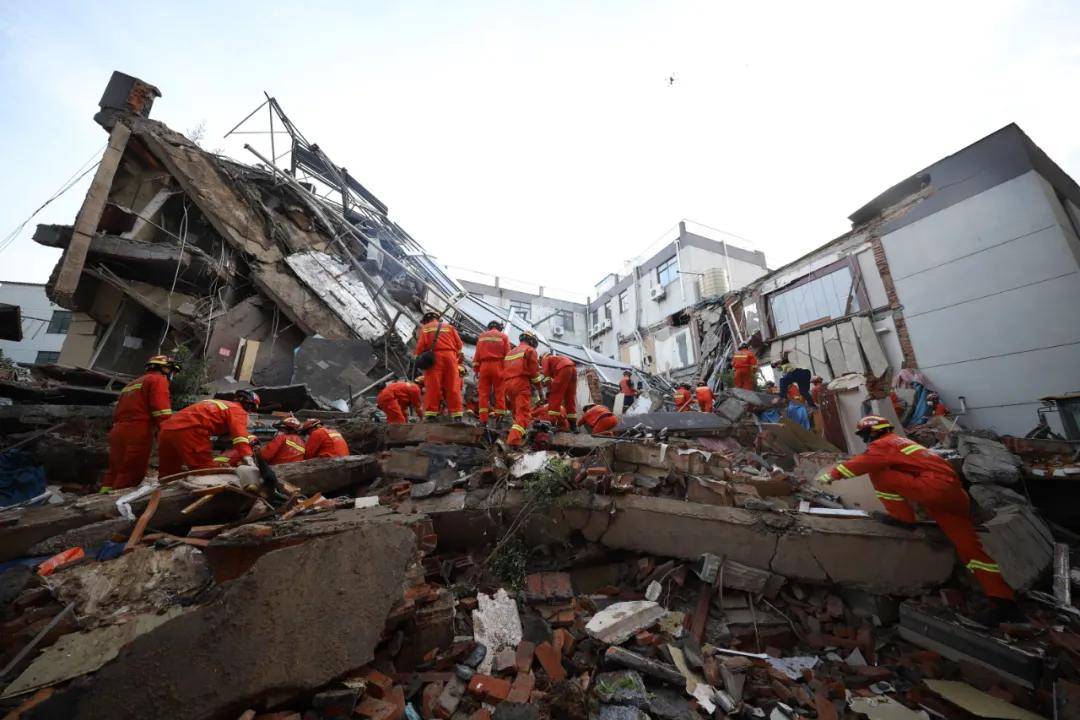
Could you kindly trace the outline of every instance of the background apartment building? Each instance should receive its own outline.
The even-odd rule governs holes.
[[[555,291],[565,298],[552,297],[549,290],[542,286],[529,285],[523,282],[456,269],[459,282],[467,291],[494,306],[506,309],[520,316],[529,322],[548,338],[574,345],[587,345],[586,306],[583,296],[579,302],[564,297],[571,297],[573,293],[562,291]],[[513,336],[512,341],[516,342],[517,338]]]
[[[740,288],[769,272],[763,252],[746,249],[738,238],[682,220],[670,235],[661,238],[659,249],[649,251],[628,265],[621,274],[608,274],[596,286],[597,297],[588,302],[589,322],[586,344],[595,351],[652,372],[669,374],[676,378],[694,371],[697,361],[696,333],[691,333],[684,310],[705,298]]]
[[[72,313],[51,302],[46,295],[44,284],[2,281],[0,285],[0,303],[20,306],[23,339],[19,341],[0,341],[0,352],[15,362],[33,364],[49,364],[57,361],[72,318]]]

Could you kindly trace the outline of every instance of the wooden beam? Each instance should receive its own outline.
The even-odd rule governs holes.
[[[57,280],[53,288],[53,300],[62,306],[70,308],[82,273],[91,241],[96,232],[119,164],[131,132],[127,126],[118,122],[113,129],[106,149],[76,220],[72,239],[62,258]]]

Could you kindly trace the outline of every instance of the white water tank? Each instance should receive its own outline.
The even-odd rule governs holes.
[[[723,268],[716,267],[707,269],[702,273],[701,282],[701,298],[706,298],[723,295],[729,291],[729,284],[726,272]]]

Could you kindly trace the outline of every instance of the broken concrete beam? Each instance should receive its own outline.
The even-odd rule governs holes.
[[[725,479],[728,475],[730,466],[726,459],[718,453],[710,453],[691,448],[669,445],[663,448],[658,445],[648,445],[641,443],[626,442],[617,444],[614,449],[614,456],[616,461],[635,464],[665,470],[671,470],[694,475],[701,475]]]
[[[619,443],[612,438],[608,438],[579,433],[557,432],[552,434],[549,443],[551,447],[571,451],[592,451],[615,446]]]
[[[966,479],[973,483],[994,483],[1011,485],[1020,481],[1022,464],[1020,458],[1012,454],[1002,442],[965,433],[958,436],[957,448],[964,460],[962,471]]]
[[[728,420],[712,413],[690,412],[655,412],[636,415],[626,419],[623,426],[630,427],[641,425],[648,429],[656,431],[666,428],[671,435],[725,435],[730,431],[732,423]]]
[[[370,662],[392,604],[400,599],[406,568],[415,554],[416,536],[409,526],[409,519],[399,515],[363,515],[364,511],[337,512],[341,532],[304,539],[261,556],[245,575],[221,585],[216,596],[205,605],[196,607],[135,638],[116,659],[104,666],[88,684],[59,691],[41,706],[43,716],[141,718],[150,714],[161,717],[198,719],[238,715],[243,709],[309,692]],[[311,641],[312,618],[319,618],[318,641]]]
[[[613,645],[607,649],[604,655],[605,661],[635,670],[641,673],[670,684],[680,686],[685,685],[686,679],[675,667],[646,657],[630,651],[616,645]]]
[[[315,459],[275,466],[274,470],[279,480],[288,482],[298,487],[303,494],[310,496],[320,492],[327,496],[345,489],[370,483],[379,473],[379,463],[374,457],[366,455],[351,455],[342,457]]]
[[[731,486],[727,482],[700,477],[692,477],[687,480],[687,489],[686,498],[687,502],[729,507],[735,505]]]
[[[453,424],[429,423],[414,423],[416,424],[386,425],[385,441],[388,446],[417,444],[422,443],[432,443],[474,445],[481,443],[484,436],[484,429],[479,427],[457,423]]]
[[[126,538],[135,523],[124,518],[112,518],[69,530],[39,542],[27,549],[26,554],[30,556],[53,555],[72,547],[82,547],[88,552],[93,549],[116,537]]]
[[[983,523],[977,530],[985,550],[1000,567],[1003,577],[1010,586],[1019,591],[1029,590],[1049,571],[1053,562],[1054,540],[1049,528],[1032,507],[1025,505],[1012,505],[998,508],[993,518]]]
[[[721,581],[724,587],[760,595],[773,597],[784,583],[784,578],[770,571],[756,568],[731,560],[726,560],[717,576],[717,582]]]
[[[666,614],[666,610],[656,602],[645,600],[637,600],[616,603],[602,610],[592,617],[586,626],[586,632],[592,637],[602,642],[615,645],[623,643],[636,633],[651,626]]]

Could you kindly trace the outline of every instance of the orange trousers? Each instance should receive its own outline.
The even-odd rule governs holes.
[[[481,423],[488,422],[489,411],[493,410],[498,415],[504,415],[507,409],[506,396],[502,374],[502,362],[497,360],[486,360],[480,363],[479,370],[477,374],[478,402],[478,416]]]
[[[754,372],[749,368],[736,368],[734,371],[734,383],[735,387],[747,390],[754,390]]]
[[[435,362],[433,366],[424,372],[424,388],[423,395],[425,418],[431,418],[437,416],[440,410],[440,404],[444,402],[452,418],[460,418],[463,414],[463,404],[461,378],[458,368],[458,354],[453,351],[439,350],[434,352]]]
[[[109,445],[108,467],[103,485],[115,489],[127,488],[137,486],[145,477],[149,464],[153,442],[153,425],[149,422],[120,422],[113,425],[108,437]]]
[[[527,428],[531,422],[532,412],[531,394],[532,390],[531,382],[526,377],[519,376],[508,379],[505,383],[507,397],[513,413],[513,424],[508,434],[507,445],[512,446],[521,446],[524,442],[524,438]]]
[[[997,598],[1011,600],[1015,597],[1013,590],[1005,581],[998,566],[982,547],[970,515],[970,499],[958,479],[929,474],[915,476],[895,471],[874,472],[871,477],[876,493],[890,515],[904,522],[915,522],[916,516],[910,502],[918,503],[936,523],[954,546],[960,559],[973,574],[987,596]]]
[[[597,421],[590,432],[593,435],[609,435],[611,431],[617,426],[619,421],[617,417],[612,414],[603,416],[599,419]]]
[[[552,379],[548,395],[548,406],[550,415],[560,414],[571,420],[577,420],[576,405],[576,398],[577,376],[576,367],[568,366],[559,369]]]
[[[713,407],[714,401],[712,397],[708,397],[703,400],[698,398],[698,404],[700,412],[706,413],[710,413],[713,411]]]
[[[214,454],[209,435],[205,430],[193,428],[174,430],[161,430],[158,437],[159,453],[159,477],[163,478],[181,472],[185,466],[189,469],[195,469],[215,467]]]
[[[391,400],[383,402],[377,402],[377,406],[386,414],[388,424],[407,424],[407,419],[405,413],[399,404],[396,400]]]

